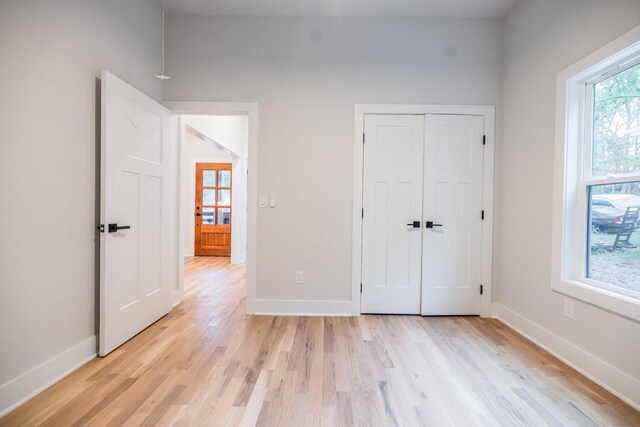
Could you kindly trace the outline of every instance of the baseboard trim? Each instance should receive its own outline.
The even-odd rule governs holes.
[[[352,316],[352,301],[326,301],[304,300],[286,300],[264,299],[256,299],[253,306],[255,315],[299,316]]]
[[[640,412],[640,380],[634,378],[624,372],[532,321],[504,306],[494,303],[494,314],[496,318],[588,378],[616,396]]]
[[[96,337],[94,336],[79,343],[0,386],[0,418],[33,397],[62,379],[77,369],[96,357]]]

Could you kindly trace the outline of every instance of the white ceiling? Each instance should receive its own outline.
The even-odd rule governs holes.
[[[186,14],[240,16],[341,16],[364,17],[503,17],[519,0],[159,0],[164,6],[168,14]]]

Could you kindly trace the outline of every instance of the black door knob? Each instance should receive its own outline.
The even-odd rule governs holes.
[[[109,233],[113,233],[118,231],[121,230],[129,229],[132,227],[128,226],[118,226],[118,224],[116,223],[111,223],[109,224],[108,225],[108,231]]]

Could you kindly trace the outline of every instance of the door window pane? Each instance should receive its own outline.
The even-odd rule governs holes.
[[[231,198],[231,190],[224,190],[220,189],[222,190],[218,190],[218,205],[223,206],[230,206]]]
[[[221,170],[223,171],[218,171],[219,187],[230,187],[231,185],[231,171],[225,170]]]
[[[587,277],[609,285],[640,293],[640,222],[639,217],[640,207],[640,182],[628,182],[630,183],[592,186],[589,189],[589,249],[587,257]]]
[[[219,208],[218,211],[217,224],[230,224],[230,217],[231,211],[230,213],[230,208]]]
[[[202,212],[202,223],[205,224],[215,224],[215,208],[205,207]]]
[[[215,187],[216,185],[216,171],[212,170],[207,170],[203,171],[203,186],[208,187]]]
[[[215,205],[215,194],[216,190],[212,189],[203,189],[203,194],[202,201],[203,205]]]
[[[629,173],[640,171],[640,63],[606,79],[594,85],[593,145],[592,152],[592,176],[605,176]]]

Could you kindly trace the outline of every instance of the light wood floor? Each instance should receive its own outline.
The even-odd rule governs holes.
[[[497,321],[470,317],[424,318],[413,316],[367,316],[348,318],[244,316],[244,268],[229,265],[226,258],[194,258],[187,260],[185,301],[168,315],[102,360],[96,359],[0,420],[0,425],[115,425],[225,425],[308,426],[323,425],[400,426],[547,425],[551,426],[640,425],[639,413]]]

